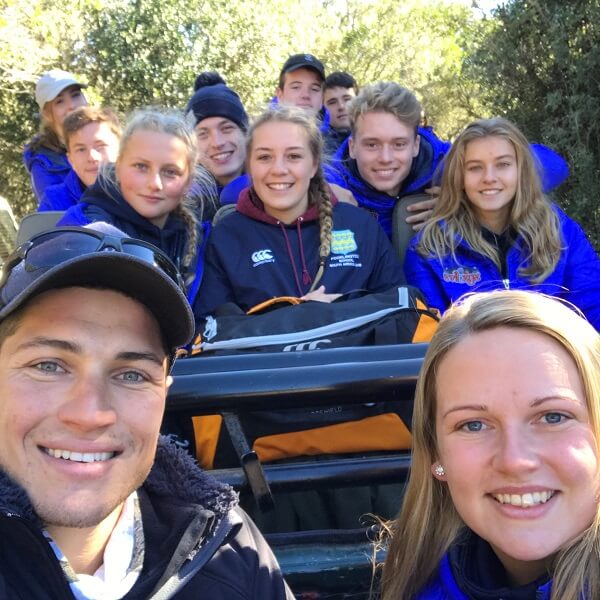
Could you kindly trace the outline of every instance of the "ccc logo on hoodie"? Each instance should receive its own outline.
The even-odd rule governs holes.
[[[263,264],[276,262],[271,251],[273,250],[267,249],[261,249],[252,253],[251,258],[254,268]]]

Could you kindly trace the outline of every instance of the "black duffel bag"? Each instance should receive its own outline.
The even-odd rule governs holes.
[[[213,315],[209,315],[198,323],[198,335],[191,348],[191,354],[224,354],[246,351],[254,352],[301,351],[331,348],[428,342],[437,328],[439,316],[436,310],[428,308],[421,293],[415,287],[401,286],[382,292],[355,297],[342,296],[333,302],[302,301],[292,298],[275,298],[253,308],[246,314],[233,305],[224,305]]]

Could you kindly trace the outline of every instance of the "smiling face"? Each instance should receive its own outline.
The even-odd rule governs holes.
[[[95,182],[101,162],[114,162],[117,158],[119,143],[119,138],[107,122],[91,122],[72,134],[68,138],[68,151],[67,155],[73,169],[85,186],[90,186]]]
[[[582,384],[574,361],[564,348],[545,334],[521,329],[500,327],[466,337],[449,351],[438,367],[436,391],[436,432],[439,456],[446,475],[436,474],[432,465],[434,476],[447,484],[455,507],[467,526],[490,544],[515,583],[522,584],[532,581],[544,573],[552,557],[592,523],[598,508],[598,457]]]
[[[348,129],[351,127],[350,116],[348,108],[349,104],[356,95],[354,89],[336,86],[337,87],[327,88],[324,92],[324,106],[329,110],[331,126],[336,129]]]
[[[291,105],[300,107],[313,114],[318,113],[323,104],[323,82],[319,74],[313,69],[301,67],[285,74],[283,88],[278,88],[276,92],[278,100],[281,104]]]
[[[284,223],[290,223],[306,212],[308,205],[308,190],[311,178],[315,175],[318,166],[310,150],[306,133],[301,126],[294,123],[270,121],[258,126],[253,133],[249,159],[249,171],[254,189],[264,204],[264,211]]]
[[[377,190],[392,196],[397,196],[400,191],[402,184],[409,174],[412,166],[413,159],[418,155],[420,139],[412,127],[399,120],[394,114],[386,112],[368,112],[358,117],[354,132],[349,141],[349,151],[352,158],[356,159],[358,170],[362,178]]]
[[[33,300],[23,312],[14,333],[7,337],[0,348],[0,463],[3,469],[27,491],[36,512],[50,528],[95,527],[119,508],[124,499],[144,481],[153,462],[167,389],[166,359],[157,322],[144,306],[118,292],[83,288],[65,288],[44,293]]]
[[[471,140],[466,146],[464,161],[464,191],[480,223],[489,229],[497,233],[503,232],[508,224],[510,212],[516,193],[519,174],[515,150],[513,145],[506,139],[494,136]]]
[[[87,101],[80,87],[75,85],[71,85],[63,90],[51,101],[45,104],[43,110],[43,114],[45,121],[49,123],[56,133],[62,140],[63,132],[62,125],[66,116],[79,107],[87,105]]]
[[[191,177],[188,164],[188,151],[184,142],[174,135],[151,131],[137,130],[128,139],[116,164],[116,175],[123,197],[138,213],[160,228],[164,227],[170,213],[177,208],[185,196]]]
[[[210,172],[221,185],[225,185],[243,173],[246,155],[245,148],[245,135],[241,128],[234,122],[224,117],[217,116],[203,119],[195,126],[195,130],[198,142],[198,162]]]

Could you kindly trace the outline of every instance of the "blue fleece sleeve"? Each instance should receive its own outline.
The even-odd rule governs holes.
[[[436,273],[432,266],[431,261],[420,255],[416,250],[416,242],[413,241],[407,250],[405,258],[404,269],[407,283],[419,289],[425,297],[429,306],[438,309],[442,313],[450,306],[451,300],[446,291],[438,273]]]
[[[68,194],[65,183],[64,182],[59,184],[48,186],[42,196],[42,198],[38,207],[38,212],[51,211],[67,211],[73,204]]]
[[[567,260],[564,285],[568,290],[565,295],[566,299],[580,309],[595,328],[600,331],[600,259],[589,241],[580,225],[565,215],[563,223],[563,235],[566,246]]]
[[[331,184],[335,184],[345,189],[350,189],[344,176],[343,170],[339,167],[339,163],[334,159],[331,163],[323,165],[324,175],[327,182]]]
[[[32,185],[32,188],[38,202],[42,200],[44,192],[48,187],[62,183],[64,179],[64,173],[56,173],[50,172],[42,162],[34,159],[30,164],[30,173]]]
[[[56,226],[84,226],[97,220],[89,217],[86,213],[87,203],[82,202],[70,207],[59,221]]]

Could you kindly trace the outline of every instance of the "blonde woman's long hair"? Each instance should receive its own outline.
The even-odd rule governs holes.
[[[562,245],[558,218],[550,203],[543,193],[536,163],[528,142],[520,130],[511,122],[501,117],[476,121],[468,125],[455,141],[446,158],[442,179],[441,192],[432,216],[424,228],[418,248],[419,253],[426,257],[436,256],[441,260],[450,253],[456,260],[455,251],[461,239],[477,252],[490,258],[501,271],[500,257],[496,248],[482,236],[480,224],[464,191],[465,156],[467,145],[474,140],[490,137],[497,137],[508,141],[515,150],[518,175],[516,194],[511,206],[508,227],[515,231],[520,240],[522,259],[519,275],[535,283],[541,283],[554,271],[560,256]]]
[[[597,450],[600,434],[600,336],[588,322],[560,301],[534,292],[501,291],[472,295],[446,312],[429,346],[416,389],[412,428],[413,442],[411,471],[402,507],[397,519],[389,524],[389,549],[382,575],[382,600],[411,600],[432,580],[442,557],[465,526],[454,507],[447,485],[433,478],[430,467],[438,458],[436,434],[436,375],[440,364],[450,350],[469,335],[500,327],[523,328],[546,335],[560,344],[574,360],[584,387],[591,426],[595,435]],[[600,599],[600,516],[597,511],[594,521],[582,534],[556,556],[551,570],[553,575],[552,600],[579,600],[583,597]]]

